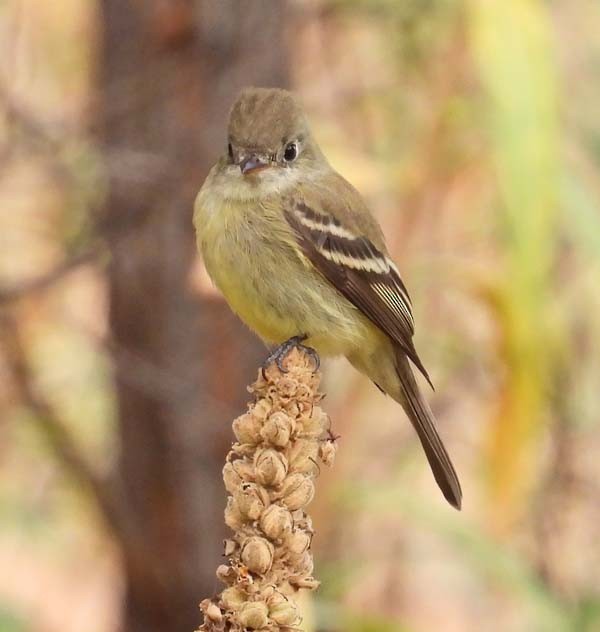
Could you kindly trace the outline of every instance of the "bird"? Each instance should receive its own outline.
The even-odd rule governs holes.
[[[196,197],[193,217],[198,247],[209,275],[235,313],[269,345],[276,345],[266,362],[278,361],[294,346],[303,347],[315,356],[345,356],[350,363],[402,406],[418,436],[435,479],[446,500],[457,509],[461,509],[462,491],[458,476],[436,428],[435,416],[416,383],[415,369],[431,384],[431,380],[413,344],[414,320],[410,295],[387,249],[383,232],[358,191],[331,167],[313,135],[302,106],[294,94],[284,89],[247,87],[241,91],[230,109],[225,149],[208,174]]]

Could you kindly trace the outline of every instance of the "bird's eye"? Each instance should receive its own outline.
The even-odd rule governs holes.
[[[233,148],[231,143],[228,143],[228,155],[231,162],[233,162]]]
[[[297,147],[296,143],[290,143],[286,145],[284,152],[284,160],[287,162],[291,162],[295,160],[297,156]]]

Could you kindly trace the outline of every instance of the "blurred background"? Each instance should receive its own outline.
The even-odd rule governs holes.
[[[381,222],[415,303],[417,347],[437,387],[429,397],[464,486],[464,510],[454,513],[436,488],[417,441],[400,409],[341,360],[325,362],[326,408],[342,441],[334,470],[323,474],[314,504],[316,575],[324,583],[306,607],[306,632],[600,631],[600,163],[600,4],[585,0],[304,0],[236,2],[232,0],[4,0],[0,8],[0,632],[191,632],[200,624],[198,601],[220,590],[214,572],[222,553],[224,492],[220,471],[231,437],[231,420],[245,408],[246,390],[267,350],[239,323],[209,284],[195,253],[191,216],[194,195],[225,144],[225,119],[234,96],[242,85],[288,86],[301,96],[329,161],[360,190]]]

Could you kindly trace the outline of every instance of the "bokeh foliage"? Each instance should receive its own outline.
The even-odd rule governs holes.
[[[316,558],[324,584],[314,604],[311,630],[369,631],[481,630],[516,631],[591,631],[600,626],[600,513],[600,389],[600,255],[600,7],[585,0],[405,0],[297,0],[288,16],[292,83],[306,103],[317,134],[332,163],[361,190],[380,219],[414,300],[417,323],[416,342],[437,386],[431,398],[463,482],[466,508],[454,515],[440,501],[416,443],[399,410],[339,362],[328,365],[328,409],[342,438],[339,461],[316,508]],[[36,384],[76,439],[76,446],[102,469],[116,457],[114,393],[107,326],[106,254],[96,257],[98,227],[91,218],[106,196],[107,175],[99,157],[103,150],[88,122],[95,95],[97,45],[101,17],[94,3],[76,0],[35,9],[34,3],[14,0],[0,6],[4,56],[0,86],[3,175],[0,185],[0,287],[1,309],[17,322]],[[120,572],[118,556],[82,485],[54,459],[36,414],[20,397],[2,351],[1,396],[0,565],[21,569],[17,577],[0,579],[0,631],[78,630],[94,611],[93,632],[117,630]],[[55,283],[14,300],[14,290],[79,255],[86,260]],[[159,163],[161,156],[139,156],[128,146],[110,149],[127,175]],[[173,383],[162,368],[135,365],[138,379],[167,387]]]

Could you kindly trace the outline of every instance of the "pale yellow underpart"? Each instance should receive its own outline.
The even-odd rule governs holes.
[[[298,185],[292,173],[275,169],[262,171],[257,178],[243,178],[236,166],[230,169],[217,165],[210,173],[196,199],[194,219],[199,248],[202,253],[208,273],[225,297],[230,306],[248,326],[269,343],[280,343],[293,336],[306,333],[310,336],[306,343],[323,355],[344,355],[351,358],[362,354],[375,357],[384,346],[391,353],[391,345],[386,336],[320,274],[300,250],[295,237],[283,214],[282,196],[291,192]],[[364,371],[371,362],[366,356],[361,364]],[[387,382],[395,373],[391,362]],[[320,171],[313,174],[316,183],[322,175]],[[308,180],[306,170],[302,181]]]

